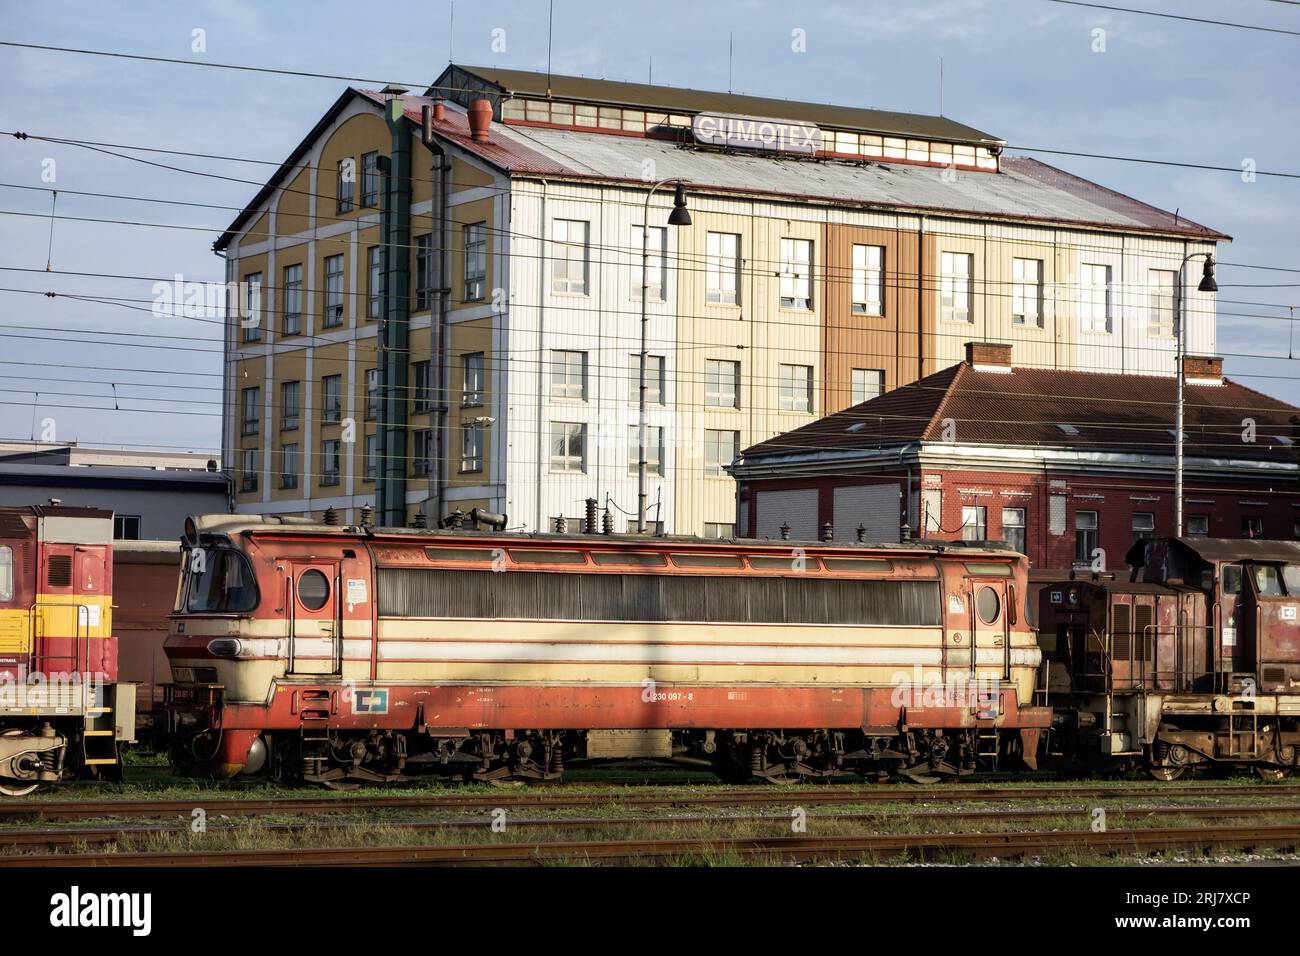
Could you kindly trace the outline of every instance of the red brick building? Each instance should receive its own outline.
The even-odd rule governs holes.
[[[806,539],[832,534],[837,539],[897,540],[902,537],[1005,540],[1027,553],[1036,568],[1064,569],[1101,560],[1114,569],[1137,537],[1174,534],[1174,466],[1176,378],[1012,367],[1010,346],[969,343],[966,361],[745,450],[730,469],[738,484],[738,525],[741,535]],[[1186,365],[1184,533],[1194,536],[1296,539],[1300,530],[1300,410],[1223,377],[1221,359],[1188,357]]]

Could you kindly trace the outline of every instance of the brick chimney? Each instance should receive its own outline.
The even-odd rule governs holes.
[[[1205,385],[1223,385],[1223,358],[1215,356],[1189,356],[1183,357],[1183,366],[1184,376],[1186,384]]]
[[[966,362],[978,371],[1008,372],[1012,371],[1012,345],[1004,343],[978,342],[967,342],[965,346],[966,352]]]

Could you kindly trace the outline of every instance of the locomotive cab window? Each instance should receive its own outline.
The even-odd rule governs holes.
[[[196,560],[192,554],[187,566],[189,579],[187,609],[193,613],[224,613],[245,612],[253,609],[258,603],[257,587],[251,567],[243,554],[232,549],[210,548],[197,553],[202,557]]]
[[[1282,576],[1287,595],[1294,596],[1300,595],[1300,565],[1289,564],[1282,567]]]
[[[12,602],[14,595],[13,550],[8,546],[0,546],[0,602]]]
[[[1269,565],[1255,565],[1252,569],[1252,575],[1257,593],[1262,596],[1282,596],[1286,593],[1283,588],[1282,578],[1279,566]]]
[[[1236,595],[1241,593],[1242,581],[1242,568],[1238,565],[1225,565],[1222,570],[1222,590],[1225,595]]]

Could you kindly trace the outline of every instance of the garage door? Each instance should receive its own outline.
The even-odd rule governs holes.
[[[900,538],[901,505],[899,484],[877,484],[869,485],[839,487],[834,490],[833,512],[834,532],[835,539],[841,541],[856,541],[856,529],[861,525],[866,528],[866,541],[871,542],[897,542]]]
[[[781,535],[780,529],[783,524],[788,524],[791,530],[790,537],[796,540],[818,540],[817,515],[818,489],[800,489],[794,490],[758,492],[756,508],[757,516],[755,537],[779,539]]]

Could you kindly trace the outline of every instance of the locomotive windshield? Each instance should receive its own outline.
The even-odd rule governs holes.
[[[194,613],[244,612],[252,609],[257,605],[258,595],[252,570],[243,554],[231,549],[208,548],[191,552],[187,564],[188,589],[187,610]]]

